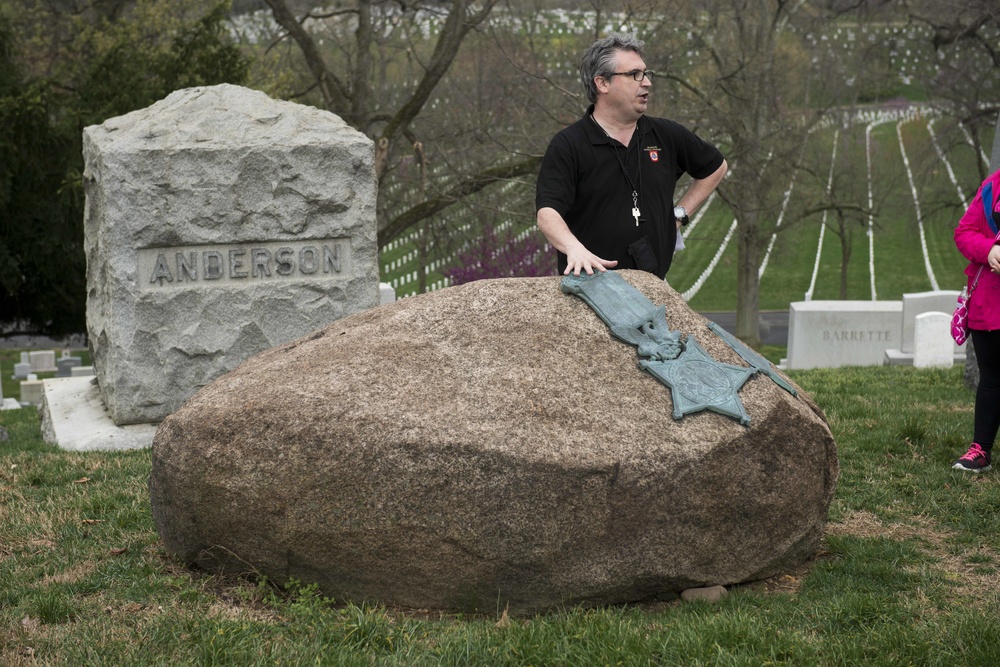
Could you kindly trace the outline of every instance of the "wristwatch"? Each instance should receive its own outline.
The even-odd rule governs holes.
[[[688,225],[690,221],[688,214],[686,210],[683,206],[678,206],[673,209],[675,220],[680,222],[682,226]]]

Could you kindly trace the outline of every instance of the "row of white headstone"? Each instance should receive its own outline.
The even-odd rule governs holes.
[[[44,391],[43,380],[39,379],[38,374],[54,372],[56,378],[93,376],[94,372],[93,367],[81,365],[81,357],[72,355],[69,350],[63,350],[62,355],[57,360],[55,350],[41,350],[21,353],[21,361],[15,364],[12,379],[20,381],[20,400],[12,398],[4,398],[0,390],[0,399],[3,409],[13,409],[28,405],[41,405]]]
[[[55,372],[57,377],[70,377],[72,368],[81,366],[81,357],[72,355],[69,349],[62,351],[62,356],[57,360],[55,350],[40,350],[21,353],[21,362],[14,365],[13,380],[26,380],[30,374],[34,374],[50,372]]]

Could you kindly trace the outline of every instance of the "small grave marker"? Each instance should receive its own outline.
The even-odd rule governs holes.
[[[39,350],[37,351],[32,351],[28,353],[32,373],[37,373],[54,372],[58,370],[55,364],[55,350]]]
[[[81,366],[81,357],[75,356],[71,356],[69,350],[64,350],[61,357],[55,361],[57,368],[56,377],[70,377],[72,374],[72,368]]]
[[[21,352],[21,362],[14,365],[14,370],[13,379],[18,380],[25,380],[32,371],[28,352]]]
[[[915,320],[913,364],[915,368],[951,368],[954,364],[954,342],[950,334],[950,326],[951,316],[943,312],[927,312],[916,316]]]
[[[43,381],[39,380],[34,373],[28,375],[28,378],[20,383],[20,403],[23,405],[38,405],[41,403],[43,394]]]

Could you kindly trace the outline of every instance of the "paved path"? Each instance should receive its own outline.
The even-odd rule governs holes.
[[[789,312],[785,311],[760,311],[760,332],[762,345],[787,345],[788,337]],[[735,335],[736,323],[736,312],[702,312],[700,314],[711,320],[729,332]]]
[[[0,349],[20,348],[25,349],[87,349],[85,334],[73,334],[63,337],[54,338],[42,335],[16,335],[4,333],[0,335]]]

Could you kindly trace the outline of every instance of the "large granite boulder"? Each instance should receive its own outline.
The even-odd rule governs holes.
[[[765,578],[805,561],[818,547],[839,470],[835,444],[821,411],[805,393],[794,396],[758,373],[739,392],[752,424],[708,411],[673,420],[670,390],[637,367],[636,348],[618,341],[583,300],[560,292],[559,277],[481,281],[424,295],[347,317],[298,340],[254,356],[198,393],[159,426],[154,442],[150,486],[153,516],[167,550],[189,563],[214,571],[263,573],[278,583],[291,578],[317,583],[332,598],[425,608],[536,611],[562,605],[620,603],[703,585],[730,584]],[[670,328],[693,336],[715,360],[746,365],[668,285],[645,273],[625,271],[621,274],[655,304],[665,304]]]

